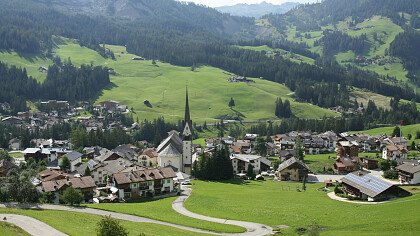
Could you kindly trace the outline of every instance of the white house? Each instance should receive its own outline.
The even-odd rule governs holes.
[[[383,148],[382,158],[388,160],[406,159],[407,157],[408,151],[404,145],[387,145],[387,146]]]
[[[262,171],[268,170],[270,168],[271,162],[265,158],[262,157],[258,155],[236,154],[231,154],[230,158],[232,162],[233,169],[233,173],[236,174],[242,173],[246,173],[248,169],[248,165],[250,164],[253,166],[253,170],[256,174]]]

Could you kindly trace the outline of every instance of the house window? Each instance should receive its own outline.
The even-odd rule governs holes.
[[[171,182],[169,178],[167,181],[168,184]]]

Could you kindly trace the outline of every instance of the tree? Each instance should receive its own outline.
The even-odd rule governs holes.
[[[251,179],[255,179],[256,176],[255,175],[253,165],[250,163],[249,163],[247,168],[247,172],[246,176],[247,176]]]
[[[390,161],[388,160],[380,160],[379,165],[379,166],[382,171],[386,171],[390,169],[391,165]]]
[[[230,102],[229,100],[229,104],[228,104],[231,109],[234,107],[235,107],[235,102],[233,98],[231,96]]]
[[[414,141],[412,141],[410,148],[412,150],[416,150],[416,145]]]
[[[392,136],[393,137],[400,137],[400,127],[396,126],[393,131]]]
[[[89,168],[90,167],[86,167],[84,174],[84,176],[91,176],[91,172]]]
[[[67,156],[66,154],[65,156],[63,156],[62,162],[60,166],[60,168],[64,171],[69,171],[71,169],[71,165],[70,161]]]
[[[121,225],[120,222],[110,216],[105,216],[98,222],[97,227],[97,235],[100,236],[128,236],[128,230]]]
[[[84,198],[84,197],[81,191],[72,187],[68,187],[63,193],[61,198],[66,204],[75,205],[75,204],[78,205],[83,202]]]
[[[302,141],[300,137],[297,137],[295,142],[295,146],[294,148],[296,153],[299,160],[304,160],[304,152],[303,145]]]
[[[282,162],[278,159],[276,159],[272,162],[273,164],[274,171],[275,170],[277,170],[279,166],[281,163]]]
[[[266,156],[267,152],[267,148],[266,143],[264,139],[265,138],[259,137],[258,137],[255,144],[255,152],[262,156]]]
[[[12,161],[12,158],[7,151],[1,150],[0,153],[0,160]]]

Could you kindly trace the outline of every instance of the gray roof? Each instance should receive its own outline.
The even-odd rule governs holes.
[[[84,155],[76,151],[73,151],[67,154],[68,159],[72,162],[73,161],[74,161],[83,156]]]
[[[159,156],[172,157],[180,156],[181,154],[176,147],[173,146],[175,145],[169,144],[170,145],[166,146],[167,147],[159,152]]]
[[[169,136],[158,146],[157,151],[159,153],[163,151],[169,145],[171,145],[178,150],[179,154],[180,153],[182,152],[183,142],[177,132],[171,132],[173,131],[169,132]]]
[[[350,173],[342,178],[342,182],[351,186],[358,189],[359,190],[370,197],[375,197],[388,189],[393,186],[392,184],[386,181],[373,176],[374,175],[368,174],[361,176],[356,175],[352,173]]]
[[[295,157],[291,157],[291,158],[281,163],[278,168],[277,171],[279,171],[279,172],[283,170],[296,163],[297,163],[303,167],[309,170],[308,166],[306,164],[299,160]]]
[[[397,166],[396,169],[399,170],[413,174],[419,172],[420,172],[420,163],[404,163],[404,164]]]

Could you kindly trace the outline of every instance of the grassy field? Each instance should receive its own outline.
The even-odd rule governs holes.
[[[352,88],[350,95],[352,100],[356,99],[359,104],[363,103],[366,108],[367,105],[369,100],[373,100],[378,107],[381,107],[387,109],[391,109],[390,104],[390,102],[391,98],[380,94],[374,93],[369,91],[356,88]]]
[[[324,184],[307,184],[307,192],[297,192],[295,187],[302,185],[297,183],[265,181],[261,182],[253,181],[246,183],[236,181],[215,183],[211,182],[195,181],[193,185],[193,193],[186,203],[186,207],[193,212],[211,216],[232,219],[251,221],[267,224],[274,227],[281,225],[287,225],[291,227],[280,235],[294,235],[297,227],[308,227],[308,225],[316,223],[324,228],[322,235],[418,235],[420,231],[420,215],[418,211],[420,207],[420,194],[379,205],[359,205],[335,201],[328,198],[324,192],[316,190]]]
[[[327,168],[332,168],[336,158],[336,154],[334,153],[329,153],[327,154],[309,155],[305,155],[304,159],[310,170],[315,173],[323,173],[324,171],[324,166],[327,171],[329,169]]]
[[[265,51],[268,57],[269,56],[273,56],[278,53],[279,54],[285,59],[287,59],[297,63],[305,63],[313,65],[315,64],[315,60],[311,58],[298,54],[292,53],[288,51],[281,49],[278,48],[274,49],[266,45],[262,45],[264,46],[238,46],[236,47],[249,50],[260,51]]]
[[[136,56],[127,53],[125,47],[109,45],[105,46],[115,52],[116,60],[106,59],[93,50],[79,46],[75,40],[56,37],[54,39],[57,45],[54,54],[65,60],[70,58],[74,65],[89,64],[108,66],[116,71],[117,75],[111,77],[112,86],[104,91],[96,102],[113,99],[134,108],[135,114],[133,114],[134,119],[151,119],[162,116],[171,121],[176,121],[183,118],[185,95],[185,87],[188,86],[190,95],[190,104],[192,117],[195,122],[213,121],[227,116],[233,117],[240,116],[243,120],[276,119],[274,115],[275,101],[277,97],[290,100],[293,112],[297,117],[308,118],[320,118],[324,116],[336,116],[340,114],[306,103],[300,103],[293,100],[291,91],[284,85],[260,79],[254,79],[256,83],[230,83],[226,80],[232,75],[225,71],[213,67],[203,66],[192,71],[190,67],[181,67],[159,62],[154,66],[151,61],[135,61],[131,59]],[[46,75],[38,71],[38,67],[52,64],[51,60],[34,56],[24,56],[11,52],[0,52],[0,61],[26,68],[29,75],[33,76],[40,81],[44,80]],[[228,108],[228,102],[232,96],[235,100],[236,106],[234,110]],[[144,100],[149,100],[153,107],[151,108],[143,104]]]
[[[415,139],[416,137],[416,132],[420,132],[420,124],[413,124],[415,125],[410,125],[402,126],[401,130],[402,132],[402,136],[406,138],[409,133],[410,135],[411,133],[412,137],[409,141],[414,141],[419,144],[420,140],[420,139]],[[382,135],[386,134],[387,135],[391,135],[395,127],[382,127],[378,128],[367,130],[355,132],[358,133],[363,133],[371,135]]]
[[[18,214],[33,217],[47,224],[60,231],[72,236],[89,235],[96,235],[97,222],[102,218],[100,216],[88,214],[62,211],[40,210],[32,210],[6,209],[0,208],[0,213]],[[129,231],[129,235],[133,236],[137,236],[142,233],[146,235],[160,235],[164,236],[181,235],[200,235],[199,233],[195,233],[166,226],[149,223],[140,223],[125,221],[120,221],[125,228]],[[0,235],[4,235],[1,230],[0,228]],[[15,233],[10,235],[16,235]]]
[[[219,232],[225,232],[234,233],[243,232],[246,230],[241,227],[230,225],[215,223],[199,220],[184,216],[176,212],[172,208],[172,203],[177,197],[171,197],[153,201],[149,201],[137,203],[101,204],[97,204],[85,205],[88,207],[123,213],[145,217],[163,221],[197,228]]]
[[[5,236],[29,236],[29,234],[25,232],[25,231],[18,227],[12,224],[10,224],[6,222],[0,222],[0,235]]]

